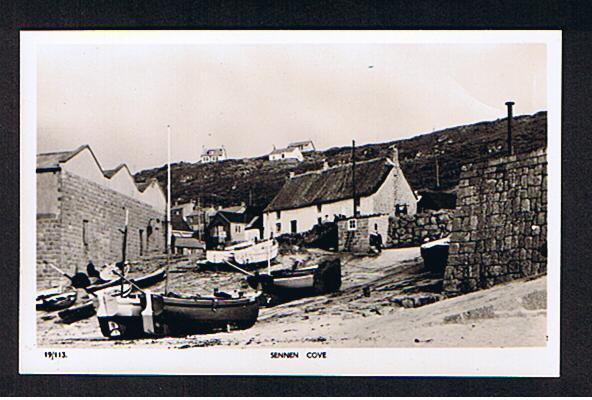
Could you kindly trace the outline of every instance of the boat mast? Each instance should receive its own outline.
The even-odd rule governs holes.
[[[273,244],[273,240],[271,236],[272,234],[271,230],[269,228],[269,220],[270,218],[268,217],[266,222],[268,222],[266,224],[270,233],[270,237],[267,254],[267,263],[268,275],[271,275],[270,269],[271,263],[270,256],[271,258],[271,247]]]
[[[129,220],[129,211],[127,208],[123,207],[125,211],[125,223],[123,233],[122,258],[121,269],[122,278],[123,276],[124,278],[125,274],[126,252],[127,244],[128,222]],[[120,295],[123,296],[124,282],[121,278]]]
[[[352,186],[353,208],[353,218],[355,219],[357,216],[357,210],[356,193],[355,172],[355,166],[356,162],[355,153],[355,140],[352,140],[352,151],[351,155],[352,159]]]
[[[165,290],[165,295],[168,293],[169,281],[170,251],[171,251],[171,212],[170,208],[171,200],[171,169],[170,165],[171,153],[171,130],[170,125],[167,125],[167,190],[166,213],[166,252],[167,258],[166,267]]]

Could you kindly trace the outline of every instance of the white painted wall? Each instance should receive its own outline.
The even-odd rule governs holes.
[[[304,161],[304,158],[301,151],[297,148],[292,148],[294,149],[285,149],[287,150],[280,152],[282,153],[274,153],[269,155],[269,160],[272,161],[282,160],[289,159],[296,159],[300,161]]]

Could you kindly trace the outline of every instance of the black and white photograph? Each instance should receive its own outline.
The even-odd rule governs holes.
[[[20,373],[269,375],[559,376],[561,31],[489,31],[21,31],[21,158]]]

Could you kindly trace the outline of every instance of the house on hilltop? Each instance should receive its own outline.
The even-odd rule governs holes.
[[[290,233],[306,232],[321,222],[333,221],[338,217],[353,217],[352,170],[352,164],[346,164],[330,167],[325,162],[324,169],[290,177],[276,196],[264,210],[264,220],[265,238]],[[358,205],[357,209],[359,215],[387,214],[392,215],[399,213],[416,214],[417,198],[406,179],[399,164],[397,150],[393,147],[390,159],[385,157],[358,162],[355,166],[356,197]]]
[[[227,154],[226,150],[223,145],[222,147],[216,148],[205,149],[202,151],[201,160],[202,163],[206,163],[222,161],[227,159]]]
[[[84,144],[75,150],[38,154],[36,169],[37,201],[37,262],[39,276],[47,273],[43,261],[51,262],[70,273],[77,267],[82,269],[91,259],[95,265],[120,261],[122,256],[122,235],[120,231],[125,225],[127,211],[128,228],[127,247],[127,257],[132,258],[155,252],[163,252],[165,248],[165,228],[164,223],[166,200],[164,193],[156,180],[152,179],[140,184],[136,183],[128,167],[124,163],[113,169],[104,170],[89,146]]]
[[[297,160],[301,162],[305,159],[301,151],[298,147],[294,147],[290,148],[290,147],[278,149],[274,147],[273,151],[268,156],[270,161],[273,161],[290,160],[288,159]]]
[[[308,140],[306,141],[294,142],[289,144],[287,148],[297,148],[303,153],[314,151],[316,150],[312,140]]]

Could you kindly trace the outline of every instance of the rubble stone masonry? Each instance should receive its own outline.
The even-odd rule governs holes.
[[[37,260],[38,278],[48,274],[56,275],[43,264],[43,259],[52,262],[68,273],[72,273],[77,268],[83,270],[90,259],[96,266],[121,260],[122,255],[123,231],[125,224],[125,209],[129,211],[128,225],[127,248],[126,255],[129,260],[150,253],[163,253],[165,246],[164,210],[159,212],[149,205],[66,171],[60,171],[57,186],[58,212],[53,214],[37,214]]]
[[[401,247],[416,246],[429,241],[440,239],[449,235],[451,230],[451,218],[449,210],[441,210],[439,211],[428,211],[421,213],[410,215],[402,215],[389,218],[389,247]]]
[[[514,279],[546,273],[547,265],[547,165],[546,148],[532,152],[503,157],[483,163],[469,164],[462,167],[459,185],[457,208],[453,214],[451,238],[448,261],[444,278],[444,290],[447,295],[454,295],[487,287]]]

